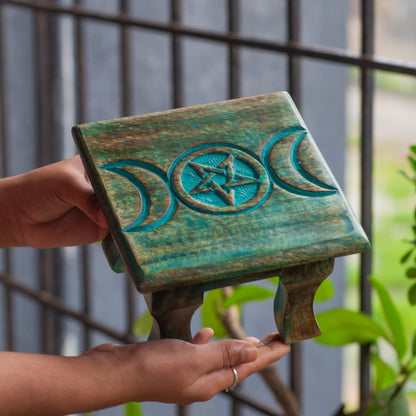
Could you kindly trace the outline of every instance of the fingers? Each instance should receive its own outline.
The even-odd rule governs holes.
[[[90,182],[87,176],[81,160],[78,155],[68,160],[73,168],[75,173],[77,173],[77,181],[73,182],[75,189],[74,188],[75,193],[71,196],[74,198],[74,203],[90,218],[94,221],[98,223],[101,212],[100,208],[96,200],[94,195],[94,191]]]
[[[289,352],[290,348],[287,344],[282,343],[281,338],[279,334],[270,334],[261,341],[253,337],[248,337],[243,340],[236,340],[228,339],[214,342],[209,344],[201,345],[204,356],[207,358],[200,363],[204,371],[212,371],[223,368],[245,364],[252,363],[254,371],[256,366],[266,366],[270,362],[276,361]],[[200,339],[204,338],[203,332],[196,335]]]
[[[226,339],[199,346],[201,353],[205,358],[198,363],[203,372],[208,372],[231,366],[232,365],[236,365],[253,361],[257,358],[258,352],[257,347],[252,343],[247,341]]]
[[[94,191],[85,171],[80,157],[78,155],[61,162],[69,165],[68,169],[72,170],[72,175],[67,175],[71,180],[69,185],[63,189],[67,194],[62,197],[69,202],[71,202],[76,206],[98,225],[104,228],[108,228],[104,215],[96,199]]]
[[[255,345],[256,345],[261,341],[258,338],[254,337],[247,337],[243,339],[243,340],[251,343]]]
[[[279,334],[270,334],[265,338],[257,344],[258,352],[258,358],[253,362],[242,364],[236,367],[239,376],[239,380],[241,381],[250,375],[266,367],[276,361],[280,359],[290,351],[290,346],[282,342]]]
[[[223,352],[222,367],[208,373],[198,381],[205,386],[206,393],[216,391],[224,390],[234,384],[235,380],[234,371],[229,367],[234,366],[237,372],[238,378],[238,382],[242,381],[250,375],[266,367],[281,358],[290,351],[290,347],[286,344],[282,343],[279,334],[271,334],[255,345],[248,343],[245,345],[251,345],[257,351],[256,358],[253,359],[252,350],[244,349],[248,347],[235,344],[222,344],[220,348],[224,348]],[[245,361],[243,360],[248,357],[252,359]],[[259,340],[250,337],[249,340]],[[213,343],[208,345],[215,345]]]
[[[209,342],[213,336],[214,335],[214,331],[210,328],[202,328],[193,338],[193,344],[205,344]]]

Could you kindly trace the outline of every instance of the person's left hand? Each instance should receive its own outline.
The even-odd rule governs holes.
[[[212,342],[208,342],[214,333],[210,328],[204,328],[194,336],[193,344],[177,339],[163,339],[127,345],[105,344],[97,346],[80,356],[79,360],[89,367],[88,372],[92,374],[104,372],[109,384],[101,387],[101,392],[108,387],[108,393],[102,393],[109,398],[113,395],[123,402],[134,401],[153,401],[169,403],[188,404],[197,401],[206,401],[222,390],[233,385],[235,379],[231,366],[235,368],[240,382],[250,375],[266,367],[289,352],[290,347],[282,342],[278,334],[270,334],[261,341],[252,337],[241,340],[225,339]],[[109,385],[114,378],[118,383]],[[118,402],[109,402],[108,405],[114,405]]]
[[[0,217],[5,226],[5,233],[0,238],[0,246],[28,246],[40,248],[67,246],[88,244],[103,239],[108,232],[108,227],[102,212],[99,207],[92,187],[89,181],[79,156],[71,158],[34,170],[24,174],[0,180]],[[7,235],[10,241],[5,241]]]

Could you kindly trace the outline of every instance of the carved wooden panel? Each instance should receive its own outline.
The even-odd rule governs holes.
[[[75,126],[73,131],[79,150],[110,226],[113,239],[139,291],[144,293],[174,290],[181,287],[198,286],[201,291],[275,275],[285,268],[312,263],[366,250],[369,243],[301,117],[287,93],[271,94],[120,119]],[[110,259],[118,257],[110,253],[115,248],[106,242]],[[114,262],[114,268],[120,268],[121,262]]]

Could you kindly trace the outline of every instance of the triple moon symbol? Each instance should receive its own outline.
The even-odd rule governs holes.
[[[175,159],[169,170],[170,183],[180,201],[190,208],[200,212],[221,215],[227,215],[237,214],[255,209],[264,202],[270,192],[271,184],[268,174],[258,158],[242,148],[234,145],[218,143],[210,143],[191,148],[184,152]]]
[[[304,142],[307,132],[302,126],[294,126],[274,134],[265,142],[259,157],[255,154],[239,146],[226,143],[207,143],[185,150],[172,162],[167,173],[147,162],[136,160],[120,160],[103,165],[99,168],[122,176],[133,187],[138,196],[140,208],[137,214],[132,207],[134,202],[131,196],[122,202],[135,217],[123,230],[129,232],[143,232],[152,230],[165,224],[171,219],[177,209],[177,200],[192,210],[213,215],[234,215],[254,210],[264,203],[269,196],[273,185],[300,196],[315,197],[323,197],[336,193],[337,189],[312,176],[302,165],[302,155],[308,152],[309,142]],[[319,167],[318,161],[312,165]]]
[[[263,146],[261,153],[261,159],[263,164],[267,170],[274,184],[283,189],[291,193],[302,196],[317,197],[327,196],[336,193],[338,189],[325,183],[305,170],[302,165],[302,155],[302,146],[311,143],[303,141],[307,135],[307,131],[301,126],[293,126],[272,135]],[[322,162],[318,162],[314,164],[318,167]],[[313,152],[309,152],[309,156],[313,157]]]
[[[139,211],[131,223],[123,229],[123,231],[132,232],[143,232],[152,230],[159,227],[169,221],[176,210],[177,204],[176,200],[169,186],[167,176],[165,172],[151,164],[142,161],[134,160],[121,160],[100,166],[100,169],[116,173],[128,181],[135,189],[139,197],[140,207]],[[130,201],[121,201],[128,207]]]

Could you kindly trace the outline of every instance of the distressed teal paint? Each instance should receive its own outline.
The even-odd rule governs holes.
[[[207,143],[186,150],[177,157],[170,166],[168,174],[171,186],[179,200],[189,208],[205,214],[218,215],[236,215],[256,209],[266,200],[270,192],[270,180],[258,157],[242,147],[226,143]]]
[[[201,298],[202,291],[279,275],[283,289],[275,302],[277,324],[290,342],[319,335],[311,308],[314,291],[332,269],[333,258],[367,250],[369,242],[295,106],[287,93],[269,94],[73,127],[73,133],[92,184],[109,225],[114,243],[110,239],[102,246],[115,269],[120,266],[117,256],[119,252],[139,291],[155,296],[149,307],[158,320],[162,334],[182,334],[188,331],[170,329],[179,324],[187,326],[190,318],[177,311],[170,315],[169,309],[194,310],[196,297]],[[176,324],[168,316],[178,318]]]
[[[315,177],[306,172],[301,165],[301,162],[298,156],[298,150],[299,146],[306,136],[308,132],[304,132],[304,133],[300,135],[294,140],[290,149],[290,157],[292,164],[302,177],[316,185],[321,187],[330,191],[328,194],[324,192],[318,194],[321,196],[329,195],[338,191],[337,189],[331,186],[326,184]]]
[[[299,159],[297,155],[297,150],[300,143],[305,137],[307,135],[307,131],[301,126],[291,126],[291,127],[273,134],[263,147],[261,154],[261,159],[275,184],[289,192],[302,196],[315,197],[327,196],[337,192],[337,189],[324,183],[306,172],[300,165]],[[305,179],[320,187],[328,190],[326,191],[312,191],[296,187],[283,180],[276,172],[271,165],[270,158],[270,154],[274,146],[279,143],[279,140],[293,133],[299,133],[299,135],[293,142],[290,148],[290,158],[293,168]]]
[[[98,167],[100,169],[109,171],[118,174],[130,182],[138,192],[138,197],[140,200],[140,210],[136,217],[128,226],[122,230],[126,232],[143,232],[150,231],[161,226],[171,219],[176,209],[177,203],[169,187],[168,179],[165,173],[158,168],[150,164],[137,160],[122,160],[109,163]],[[138,167],[154,174],[162,180],[169,196],[169,204],[167,208],[160,218],[146,225],[141,225],[147,218],[149,214],[150,197],[146,188],[142,182],[135,176],[123,169],[123,167]]]

